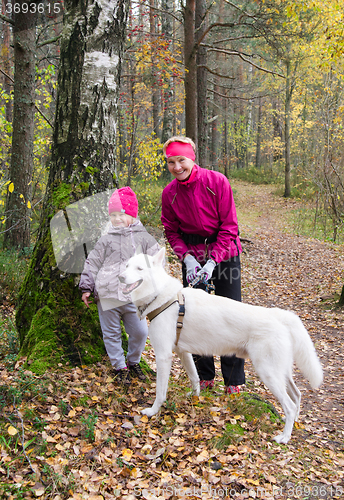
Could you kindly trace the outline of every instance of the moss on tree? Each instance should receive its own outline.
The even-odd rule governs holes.
[[[31,370],[37,373],[43,373],[47,367],[55,367],[59,364],[87,364],[99,361],[105,353],[99,321],[97,308],[94,303],[88,310],[81,300],[81,295],[78,285],[78,276],[70,274],[63,273],[57,268],[51,241],[49,227],[50,215],[65,206],[69,203],[72,190],[70,186],[61,183],[52,196],[52,203],[47,204],[42,214],[46,221],[42,236],[38,241],[33,254],[29,268],[20,291],[16,312],[16,323],[19,331],[21,348],[20,355],[26,357]]]

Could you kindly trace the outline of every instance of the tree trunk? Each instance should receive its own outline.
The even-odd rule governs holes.
[[[229,177],[229,169],[230,171],[229,158],[228,137],[228,124],[227,120],[228,120],[227,114],[228,102],[227,98],[223,98],[224,119],[224,128],[223,141],[224,161],[223,166],[224,164],[224,174],[228,179]]]
[[[10,76],[11,72],[10,62],[11,58],[10,49],[10,26],[7,22],[3,22],[3,38],[1,59],[2,61],[2,68],[5,74]],[[12,111],[12,104],[11,100],[7,100],[5,104],[6,108],[6,120],[11,123],[13,118]],[[7,76],[3,75],[3,87],[5,92],[10,95],[12,88],[12,82]],[[2,0],[2,14],[5,15],[6,9],[7,0]]]
[[[156,136],[159,137],[159,114],[160,94],[158,86],[158,81],[156,72],[157,64],[155,55],[156,47],[155,43],[156,39],[156,34],[155,11],[155,0],[150,0],[150,9],[149,13],[150,25],[151,52],[151,57],[152,65],[151,63],[152,81],[152,104],[153,126],[153,130]]]
[[[246,143],[246,138],[244,133],[245,113],[243,101],[239,100],[235,103],[236,115],[235,122],[236,134],[237,138],[236,143],[237,168],[240,169],[245,167],[246,151],[247,146]],[[241,60],[238,62],[237,75],[238,81],[241,89],[244,85],[243,68],[243,64]]]
[[[274,140],[276,138],[280,139],[281,143],[283,140],[283,128],[279,118],[279,112],[276,100],[274,98],[272,101],[272,118],[273,136]],[[283,155],[279,152],[275,151],[273,151],[273,161],[279,160],[281,159]]]
[[[213,95],[213,119],[211,123],[211,164],[214,170],[218,170],[219,145],[219,121],[220,99],[216,93],[219,89],[215,83],[214,88],[215,91]],[[215,81],[219,77],[215,76]]]
[[[198,149],[198,163],[202,168],[206,167],[207,159],[207,71],[205,67],[207,63],[207,51],[206,47],[198,45],[196,64],[197,62],[197,127]],[[203,36],[207,27],[206,16],[207,5],[205,0],[196,0],[195,23],[196,39],[197,44],[201,39],[204,44],[205,42]]]
[[[184,11],[184,48],[185,78],[184,82],[185,88],[185,122],[186,136],[192,139],[197,144],[197,69],[195,43],[195,10],[196,0],[186,0],[186,3]]]
[[[344,285],[342,288],[341,295],[338,302],[338,306],[343,307],[344,305]]]
[[[290,108],[292,91],[291,87],[290,76],[290,61],[287,61],[286,64],[287,73],[286,78],[286,87],[285,110],[285,186],[284,197],[290,197],[291,193],[291,183],[290,176],[291,172],[290,155]]]
[[[259,169],[261,168],[261,142],[262,122],[261,124],[262,118],[262,99],[263,98],[259,97],[258,102],[258,109],[257,126],[257,130],[256,151],[256,156],[255,160],[256,168]]]
[[[16,322],[20,337],[21,355],[27,356],[31,371],[42,373],[47,367],[62,363],[89,363],[99,360],[104,352],[96,305],[92,304],[90,309],[85,308],[78,288],[76,276],[58,269],[53,251],[50,230],[50,221],[55,213],[62,210],[66,214],[66,206],[85,197],[113,187],[116,181],[116,173],[114,152],[115,140],[116,108],[120,69],[128,6],[126,0],[100,0],[85,7],[83,0],[65,0],[64,25],[61,41],[61,52],[54,133],[48,185],[43,205],[37,242],[29,268],[19,295],[16,317]]]
[[[35,102],[35,56],[36,44],[35,39],[37,14],[29,12],[24,14],[20,7],[14,18],[14,59],[15,63],[14,76],[13,128],[11,162],[9,176],[14,188],[12,192],[8,191],[6,203],[6,230],[4,238],[4,248],[18,248],[22,249],[30,246],[30,209],[32,189],[31,183],[33,168],[33,149]],[[23,4],[22,0],[19,5]]]
[[[213,120],[211,125],[212,129],[211,144],[211,163],[214,170],[218,171],[219,164],[220,150],[220,134],[219,129],[220,123],[220,119],[222,104],[222,100],[219,95],[221,92],[220,84],[221,80],[219,76],[215,75],[213,79],[214,81],[213,106]],[[224,57],[218,51],[215,56],[216,64],[216,72],[221,73],[222,62],[224,64]],[[220,0],[219,7],[218,22],[223,24],[224,16],[224,4],[223,0]]]
[[[172,107],[173,97],[173,78],[169,76],[166,82],[165,81],[166,87],[164,90],[163,97],[163,106],[164,110],[163,117],[163,123],[161,141],[164,144],[173,134],[173,111]],[[173,0],[162,0],[162,9],[164,12],[162,15],[162,32],[166,40],[168,40],[170,44],[172,44],[173,32],[173,26],[172,19],[169,13],[173,13]],[[167,168],[164,173],[169,177],[169,173]]]

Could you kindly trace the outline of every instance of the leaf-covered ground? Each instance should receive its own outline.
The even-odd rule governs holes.
[[[299,207],[296,202],[280,199],[273,195],[273,188],[235,183],[238,216],[245,249],[242,257],[243,279],[243,300],[248,303],[289,308],[298,313],[309,330],[324,367],[325,381],[319,390],[313,391],[297,370],[294,376],[302,393],[301,413],[288,446],[278,445],[270,439],[283,427],[278,404],[256,377],[249,360],[246,365],[247,383],[241,396],[224,396],[222,382],[218,375],[214,390],[205,392],[198,400],[188,397],[189,383],[176,358],[174,362],[167,401],[159,415],[150,419],[141,416],[140,410],[153,402],[155,391],[154,376],[143,383],[134,382],[127,392],[115,384],[107,360],[95,366],[66,369],[40,377],[23,370],[18,362],[14,372],[0,365],[0,499],[38,498],[47,499],[158,499],[200,498],[327,499],[344,497],[344,388],[343,311],[334,307],[334,296],[340,292],[343,280],[343,247],[293,235],[288,214]],[[148,345],[143,357],[154,370],[154,354]],[[180,266],[171,258],[169,273],[180,277]]]

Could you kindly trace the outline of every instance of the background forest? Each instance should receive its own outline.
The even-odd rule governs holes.
[[[284,183],[282,195],[305,197],[312,212],[305,212],[302,225],[336,242],[340,236],[343,219],[343,63],[342,59],[343,37],[342,21],[343,7],[341,0],[328,2],[298,0],[233,2],[225,0],[215,2],[187,1],[185,5],[173,0],[152,0],[130,3],[119,91],[115,159],[116,177],[120,185],[133,183],[140,194],[143,222],[158,220],[160,187],[168,181],[160,146],[172,134],[185,134],[197,140],[199,165],[219,170],[227,175],[257,182]],[[34,63],[34,75],[15,70],[15,62],[20,60],[13,43],[15,6],[21,5],[2,0],[1,32],[0,183],[1,234],[5,247],[29,247],[34,241],[47,180],[55,110],[60,37],[62,28],[63,2],[49,2],[49,8],[37,13],[35,33],[31,41],[30,56]],[[29,104],[33,128],[25,141],[11,142],[14,131],[15,88],[26,87],[25,79],[30,82],[35,109]],[[12,236],[19,225],[27,230],[25,238]],[[25,105],[24,98],[18,106]]]

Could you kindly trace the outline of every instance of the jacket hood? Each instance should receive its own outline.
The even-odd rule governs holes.
[[[146,230],[140,220],[135,220],[133,223],[128,226],[124,227],[115,227],[110,223],[109,229],[108,230],[108,234],[124,234],[128,232],[128,231],[133,232],[142,232]]]

